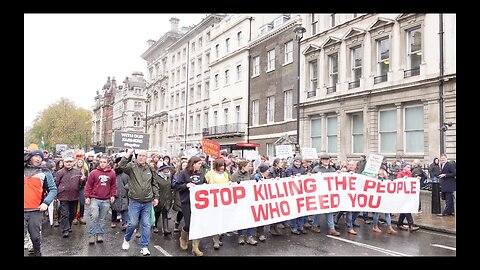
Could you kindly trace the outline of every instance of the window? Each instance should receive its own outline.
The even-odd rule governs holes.
[[[268,97],[267,98],[267,123],[271,123],[274,122],[275,104],[275,96],[270,96]]]
[[[135,117],[133,118],[134,122],[133,120],[133,124],[135,127],[139,127],[141,122],[141,118],[139,117]]]
[[[180,135],[179,130],[180,130],[179,121],[178,119],[175,119],[175,133],[178,137],[179,133]]]
[[[236,80],[239,81],[241,80],[242,73],[242,69],[241,65],[237,65],[236,68],[236,73],[237,77],[236,75]]]
[[[334,117],[328,117],[327,120],[327,152],[330,153],[337,153],[337,118],[336,116]]]
[[[322,122],[320,118],[316,119],[312,119],[311,122],[311,136],[310,134],[311,140],[311,147],[316,149],[319,154],[321,151],[321,132],[322,134],[321,122]]]
[[[208,32],[206,34],[206,42],[210,42],[211,40],[211,34],[212,33]]]
[[[242,43],[242,33],[240,30],[237,34],[237,46],[240,47],[241,47]]]
[[[215,55],[218,60],[219,57],[219,44],[216,44],[215,47]]]
[[[192,42],[191,45],[192,49],[192,53],[194,53],[196,48],[195,49],[196,45],[195,47],[195,42]]]
[[[218,124],[218,111],[215,110],[214,112],[213,119],[213,126],[215,126],[215,128]]]
[[[209,85],[209,81],[206,81],[205,84],[205,89],[204,87],[205,95],[205,99],[209,99],[209,92],[210,94],[209,90],[210,92]]]
[[[182,60],[185,60],[186,58],[186,48],[183,48],[182,53]]]
[[[290,119],[292,119],[293,109],[293,91],[291,90],[289,90],[284,92],[284,118],[285,120]]]
[[[380,111],[379,133],[380,145],[380,153],[396,153],[396,140],[397,132],[396,127],[397,123],[396,118],[396,110],[389,110],[387,111]]]
[[[227,70],[229,69],[225,70],[225,85],[228,85],[229,83],[229,70]]]
[[[312,13],[310,16],[311,16],[311,22],[312,20],[311,28],[312,36],[316,34],[317,32],[318,24],[318,20],[319,14]]]
[[[185,118],[182,117],[180,120],[181,122],[180,121],[181,125],[181,128],[179,124],[178,129],[179,127],[177,134],[184,134],[185,131],[184,130],[185,125],[186,127]]]
[[[141,103],[143,103],[139,101],[135,101],[134,104],[134,111],[140,111],[141,109]]]
[[[219,87],[219,76],[220,75],[216,74],[214,76],[214,81],[215,89],[218,89]]]
[[[195,62],[193,61],[191,61],[191,77],[193,77],[195,73]]]
[[[260,74],[260,57],[258,56],[253,58],[253,76],[256,76]]]
[[[240,105],[238,105],[235,107],[235,111],[236,117],[235,115],[236,123],[241,123],[241,118],[240,109]]]
[[[377,52],[378,50],[377,59],[377,64],[378,62],[377,71],[377,75],[384,76],[388,73],[390,61],[389,63],[389,41],[388,37],[383,39],[377,41]]]
[[[188,133],[192,133],[194,132],[193,127],[193,115],[192,115],[190,116],[189,117],[189,122],[188,129]]]
[[[336,25],[336,14],[334,13],[330,15],[331,27],[337,26]]]
[[[201,89],[201,84],[198,84],[197,87],[196,95],[196,99],[197,101],[201,101],[202,100],[201,97],[202,92]]]
[[[205,127],[209,127],[209,116],[208,118],[209,114],[207,110],[204,114],[204,117]]]
[[[229,110],[228,108],[224,108],[224,123],[226,126],[229,122]]]
[[[230,49],[230,38],[227,38],[225,41],[225,53],[229,53]]]
[[[175,63],[175,55],[172,55],[172,61],[171,62],[173,66]]]
[[[175,132],[174,133],[175,128],[174,130],[174,124],[173,119],[170,120],[169,135],[173,136]]]
[[[363,125],[363,115],[359,113],[360,114],[353,114],[351,119],[352,123],[352,152],[355,153],[363,153],[364,151],[364,146]]]
[[[334,53],[328,56],[329,62],[329,83],[330,87],[333,87],[333,91],[331,92],[335,92],[336,90],[336,85],[338,81],[338,53]]]
[[[267,71],[270,71],[275,69],[275,50],[272,50],[267,52]]]
[[[173,109],[174,107],[174,97],[173,93],[170,97],[170,108]]]
[[[352,55],[352,72],[353,82],[359,82],[361,77],[362,70],[362,66],[361,47],[359,46],[351,49]]]
[[[199,49],[201,49],[203,45],[203,40],[201,36],[198,40],[198,45]]]
[[[270,157],[274,157],[276,156],[275,152],[275,148],[274,144],[270,143],[266,143],[267,152],[267,156]]]
[[[200,114],[199,112],[196,116],[195,128],[195,132],[197,132],[197,133],[201,131],[201,123],[200,118]]]
[[[185,91],[182,91],[181,94],[181,103],[182,105],[186,103],[186,95]]]
[[[260,125],[259,124],[259,100],[253,100],[252,103],[252,126]]]
[[[317,77],[318,79],[318,61],[316,60],[309,62],[310,68],[310,81],[309,90],[312,91],[316,91],[318,84]]]
[[[290,41],[284,44],[284,52],[285,56],[284,63],[285,64],[292,62],[293,62],[293,41]]]
[[[410,30],[408,33],[408,47],[407,45],[408,63],[409,69],[420,69],[422,50],[422,36],[420,28],[415,28],[417,29]],[[419,70],[417,75],[417,73],[413,74],[418,76],[419,72]]]
[[[180,95],[177,91],[176,96],[176,107],[179,107],[180,97]]]
[[[405,108],[405,121],[404,119],[405,127],[405,153],[424,153],[424,112],[422,106],[417,106],[415,107],[411,107]]]
[[[198,61],[198,72],[196,73],[201,73],[202,71],[202,59],[203,58],[199,57],[197,63]]]
[[[210,53],[206,53],[208,54],[205,54],[207,69],[208,67],[208,66],[210,63]]]
[[[194,87],[192,87],[194,86],[190,87],[189,94],[189,103],[193,103],[194,101]]]

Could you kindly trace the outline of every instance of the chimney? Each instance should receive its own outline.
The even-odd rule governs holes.
[[[171,32],[178,32],[178,28],[179,20],[178,18],[173,17],[169,20],[171,24]]]
[[[116,81],[114,75],[112,78],[112,88],[114,89],[118,88],[117,87]]]
[[[147,41],[149,47],[150,47],[155,44],[155,40],[150,39],[148,40]]]

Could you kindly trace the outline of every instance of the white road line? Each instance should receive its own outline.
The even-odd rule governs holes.
[[[442,248],[456,251],[456,248],[443,245],[437,244],[431,244],[431,246]]]
[[[429,234],[436,235],[444,237],[452,238],[456,239],[456,235],[452,235],[443,233],[439,233],[430,231],[422,230],[418,230],[420,231],[416,231],[419,232],[425,233]]]
[[[163,255],[168,256],[173,256],[170,254],[165,250],[161,247],[157,245],[154,245],[155,248],[160,251]]]
[[[388,255],[397,256],[404,256],[409,257],[413,255],[404,254],[399,252],[398,252],[386,249],[379,247],[374,246],[358,242],[353,241],[335,236],[327,235],[327,237],[338,240],[353,244],[359,246],[363,247],[380,252]]]

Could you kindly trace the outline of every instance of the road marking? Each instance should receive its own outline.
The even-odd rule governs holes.
[[[419,232],[426,233],[439,236],[445,237],[452,238],[456,239],[456,235],[452,235],[443,233],[439,233],[423,230],[421,230],[417,232]]]
[[[327,237],[342,241],[366,248],[390,255],[395,256],[404,256],[409,257],[413,255],[404,254],[399,252],[398,252],[386,249],[379,247],[374,246],[358,242],[353,241],[335,236],[327,235]]]
[[[163,255],[168,256],[173,256],[170,254],[165,250],[161,247],[157,245],[154,245],[155,248],[160,251]]]
[[[437,244],[431,244],[431,246],[442,248],[456,251],[456,248],[443,245]]]

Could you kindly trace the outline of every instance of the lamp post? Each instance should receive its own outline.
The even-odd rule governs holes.
[[[296,132],[297,141],[296,152],[299,153],[300,151],[300,42],[303,37],[303,35],[306,31],[306,29],[300,24],[299,24],[294,27],[293,31],[294,31],[296,35],[297,47],[297,104],[296,111],[297,115],[296,124],[297,131]]]
[[[148,124],[147,126],[148,120],[148,105],[150,101],[150,99],[149,101],[150,95],[147,95],[145,102],[146,106],[145,107],[145,133],[149,133],[147,132]]]

